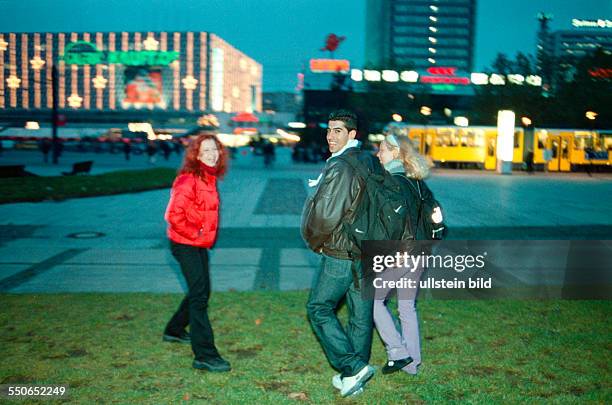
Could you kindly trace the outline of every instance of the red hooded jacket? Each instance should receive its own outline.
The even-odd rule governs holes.
[[[215,176],[208,173],[203,173],[202,177],[189,173],[178,175],[172,186],[171,197],[166,210],[165,219],[168,224],[167,235],[173,242],[206,248],[214,246],[217,234],[219,211],[219,200]]]

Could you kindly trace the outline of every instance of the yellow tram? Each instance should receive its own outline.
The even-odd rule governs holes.
[[[598,130],[562,129],[542,129],[538,128],[525,130],[520,127],[516,127],[514,137],[513,166],[522,168],[528,157],[529,151],[533,151],[533,164],[543,169],[546,165],[548,171],[570,171],[581,166],[594,165],[612,167],[612,131]],[[430,157],[436,164],[457,166],[472,165],[487,170],[495,170],[497,166],[497,128],[492,126],[472,126],[468,127],[448,126],[420,126],[391,123],[385,127],[385,134],[392,133],[402,136],[408,136],[420,153]]]

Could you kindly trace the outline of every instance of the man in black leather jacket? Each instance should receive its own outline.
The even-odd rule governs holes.
[[[373,325],[372,316],[372,300],[365,300],[354,280],[354,271],[361,275],[360,262],[350,260],[354,243],[343,228],[342,223],[350,219],[361,199],[365,186],[346,161],[337,157],[343,154],[357,154],[360,161],[374,168],[379,162],[373,155],[362,153],[356,140],[357,117],[349,111],[340,110],[330,114],[327,131],[327,140],[331,154],[318,181],[316,193],[306,202],[302,218],[301,234],[310,249],[322,255],[321,267],[315,277],[307,305],[307,312],[313,328],[331,365],[341,373],[332,378],[332,385],[341,391],[342,396],[356,395],[363,391],[363,385],[374,375],[374,368],[369,365]],[[345,296],[350,318],[345,332],[335,313],[337,305]]]

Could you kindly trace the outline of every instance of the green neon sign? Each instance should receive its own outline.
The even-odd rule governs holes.
[[[67,64],[84,65],[107,64],[120,64],[130,66],[153,66],[168,65],[179,58],[179,52],[173,51],[99,51],[95,45],[89,42],[83,41],[79,41],[68,44],[65,48],[64,54],[59,57]]]
[[[446,91],[451,92],[456,90],[456,86],[455,85],[447,84],[433,84],[432,87],[433,90],[440,91]]]

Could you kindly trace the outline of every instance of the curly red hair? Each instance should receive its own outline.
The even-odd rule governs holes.
[[[217,170],[217,177],[223,178],[227,170],[227,152],[225,148],[215,135],[209,134],[203,134],[205,135],[200,135],[190,141],[186,151],[182,166],[179,170],[179,174],[186,173],[192,173],[202,177],[202,172],[200,162],[198,158],[200,147],[203,141],[210,139],[212,139],[215,143],[219,152],[219,158],[216,166]]]

